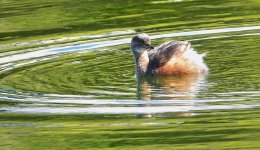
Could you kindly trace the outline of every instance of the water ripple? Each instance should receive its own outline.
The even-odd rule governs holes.
[[[139,107],[141,106],[135,107],[110,107],[112,106],[106,107],[61,107],[63,106],[51,108],[53,107],[28,107],[30,108],[24,107],[14,107],[0,108],[0,111],[8,112],[23,113],[43,113],[64,114],[153,114],[157,113],[178,112],[190,112],[194,111],[213,110],[225,110],[242,109],[246,109],[259,108],[260,106],[259,104],[236,104],[232,105],[205,105],[183,106],[147,106]]]
[[[259,108],[259,92],[257,88],[257,72],[250,72],[247,70],[241,73],[241,69],[249,68],[246,66],[242,66],[246,61],[254,59],[250,55],[257,55],[256,51],[257,47],[250,38],[253,36],[257,37],[260,33],[243,33],[223,35],[199,36],[190,40],[202,45],[206,52],[211,50],[214,56],[211,60],[217,61],[209,64],[212,68],[213,73],[208,76],[164,77],[156,77],[136,82],[134,75],[134,66],[128,46],[121,45],[130,43],[130,38],[123,38],[117,37],[117,40],[107,40],[67,46],[44,49],[40,48],[26,53],[19,53],[9,55],[11,56],[4,55],[0,59],[0,67],[3,74],[1,82],[3,86],[10,87],[10,89],[0,88],[0,101],[3,105],[0,108],[0,112],[39,113],[54,113],[63,114],[72,113],[102,114],[106,113],[117,114],[146,114],[176,112],[189,112],[215,110],[244,109]],[[174,33],[157,35],[152,36],[153,39],[199,35],[208,35],[212,34],[255,30],[259,30],[260,26],[252,26],[248,27],[230,28]],[[69,52],[83,52],[68,56],[60,55]],[[227,53],[234,56],[223,58]],[[251,71],[255,71],[254,67],[251,62]],[[244,53],[249,47],[251,53]],[[222,49],[216,49],[214,54],[214,46]],[[222,39],[233,37],[229,40],[222,40]],[[243,57],[236,56],[243,53]],[[208,42],[212,39],[213,43]],[[236,44],[240,41],[240,45]],[[214,39],[221,39],[217,41]]]
[[[21,60],[27,59],[31,59],[46,56],[53,55],[61,53],[69,52],[86,50],[111,46],[119,45],[129,43],[131,39],[129,38],[124,38],[126,39],[113,40],[103,41],[77,45],[54,48],[41,50],[27,53],[14,55],[0,58],[0,64],[8,63]],[[255,30],[259,30],[260,26],[250,26],[246,27],[226,28],[221,29],[201,30],[197,31],[193,31],[176,33],[167,34],[155,35],[150,38],[154,39],[163,38],[174,37],[187,36],[198,35],[211,34],[222,33],[233,32],[242,31]]]

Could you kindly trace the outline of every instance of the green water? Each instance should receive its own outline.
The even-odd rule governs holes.
[[[83,0],[72,1],[68,0],[42,1],[22,0],[18,1],[2,0],[0,4],[0,143],[0,149],[131,149],[178,149],[182,150],[191,149],[250,149],[255,150],[260,148],[260,118],[258,114],[260,105],[260,43],[260,1],[256,0],[237,1],[233,0],[220,0],[216,1],[202,0],[123,1]],[[197,76],[171,76],[142,78],[137,80],[135,76],[135,67],[129,45],[131,37],[140,32],[145,32],[152,36],[152,45],[157,45],[165,41],[174,40],[189,40],[195,49],[200,53],[206,52],[205,62],[210,69],[209,74]]]

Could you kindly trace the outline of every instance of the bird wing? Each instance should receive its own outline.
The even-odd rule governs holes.
[[[169,41],[171,42],[166,42],[156,47],[152,50],[148,52],[149,60],[149,69],[151,69],[152,70],[160,67],[170,60],[175,52],[178,51],[180,45],[184,43],[176,41]]]

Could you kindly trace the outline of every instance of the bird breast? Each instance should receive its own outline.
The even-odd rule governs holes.
[[[146,72],[149,64],[149,61],[148,52],[146,51],[142,53],[138,60],[138,66],[140,70],[140,73],[143,74]]]

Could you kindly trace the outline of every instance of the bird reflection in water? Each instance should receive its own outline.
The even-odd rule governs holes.
[[[199,92],[207,88],[206,74],[194,74],[196,75],[172,76],[157,76],[137,77],[137,99],[146,101],[151,100],[192,100],[196,101],[196,97],[197,97]],[[178,113],[178,115],[185,116],[192,116],[192,113],[186,112],[184,113]],[[141,114],[143,115],[139,115],[139,117],[152,117],[152,115],[150,114]],[[145,107],[152,106],[149,104],[144,104],[141,106]],[[172,106],[177,105],[173,103],[174,104],[167,104],[167,106],[171,105]]]

